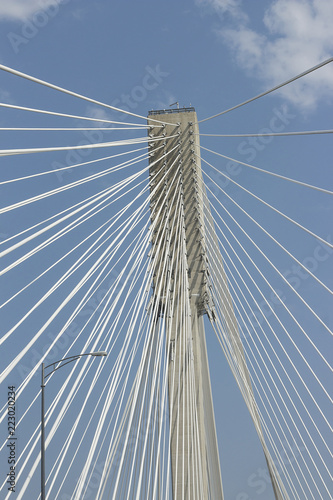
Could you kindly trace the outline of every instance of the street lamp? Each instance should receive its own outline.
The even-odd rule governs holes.
[[[97,356],[95,357],[107,356],[107,352],[103,351],[98,351],[96,352],[81,354],[64,358],[54,362],[46,366],[42,362],[41,387],[41,449],[41,500],[45,500],[45,435],[45,431],[44,408],[44,395],[45,379],[54,372],[60,368],[84,356]],[[53,365],[53,369],[49,373],[45,375],[45,370]]]

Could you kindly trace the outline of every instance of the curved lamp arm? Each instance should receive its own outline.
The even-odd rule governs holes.
[[[71,362],[75,361],[81,357],[86,356],[94,356],[98,357],[103,356],[107,356],[107,352],[105,351],[96,351],[98,352],[85,353],[67,357],[54,362],[46,366],[45,367],[43,362],[42,366],[43,364],[43,368],[42,379],[44,380],[55,371]],[[43,371],[52,366],[53,366],[54,368],[49,373],[45,375]],[[55,365],[60,364],[60,366],[55,367],[57,366]],[[62,362],[67,361],[64,363]]]

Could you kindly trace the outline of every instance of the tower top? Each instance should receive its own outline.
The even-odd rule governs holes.
[[[192,107],[187,107],[170,109],[156,110],[152,110],[148,112],[148,116],[156,115],[161,114],[165,114],[182,113],[195,112],[195,108],[191,106]]]

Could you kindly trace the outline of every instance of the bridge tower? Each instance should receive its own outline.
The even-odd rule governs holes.
[[[171,451],[171,463],[173,490],[173,498],[223,500],[223,494],[206,347],[203,315],[208,314],[210,318],[214,318],[214,308],[210,295],[203,216],[202,178],[199,146],[197,118],[193,107],[173,110],[149,112],[147,125],[153,125],[149,135],[157,140],[150,144],[151,149],[159,147],[158,152],[150,156],[151,216],[154,227],[152,258],[155,270],[154,281],[155,299],[159,301],[160,315],[164,317],[169,357],[168,377]],[[161,120],[161,127],[156,126],[156,120]],[[164,261],[168,267],[165,273]]]

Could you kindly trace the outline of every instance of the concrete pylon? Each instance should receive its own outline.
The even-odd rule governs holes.
[[[150,142],[150,164],[151,218],[155,228],[152,243],[152,261],[155,269],[154,282],[155,298],[159,303],[160,316],[164,317],[169,356],[168,369],[171,457],[173,499],[223,500],[223,493],[206,346],[203,315],[208,314],[213,320],[214,312],[209,285],[206,251],[205,230],[203,220],[202,176],[200,158],[197,118],[194,108],[183,108],[174,110],[152,111],[148,116]],[[162,240],[168,243],[161,245]]]

